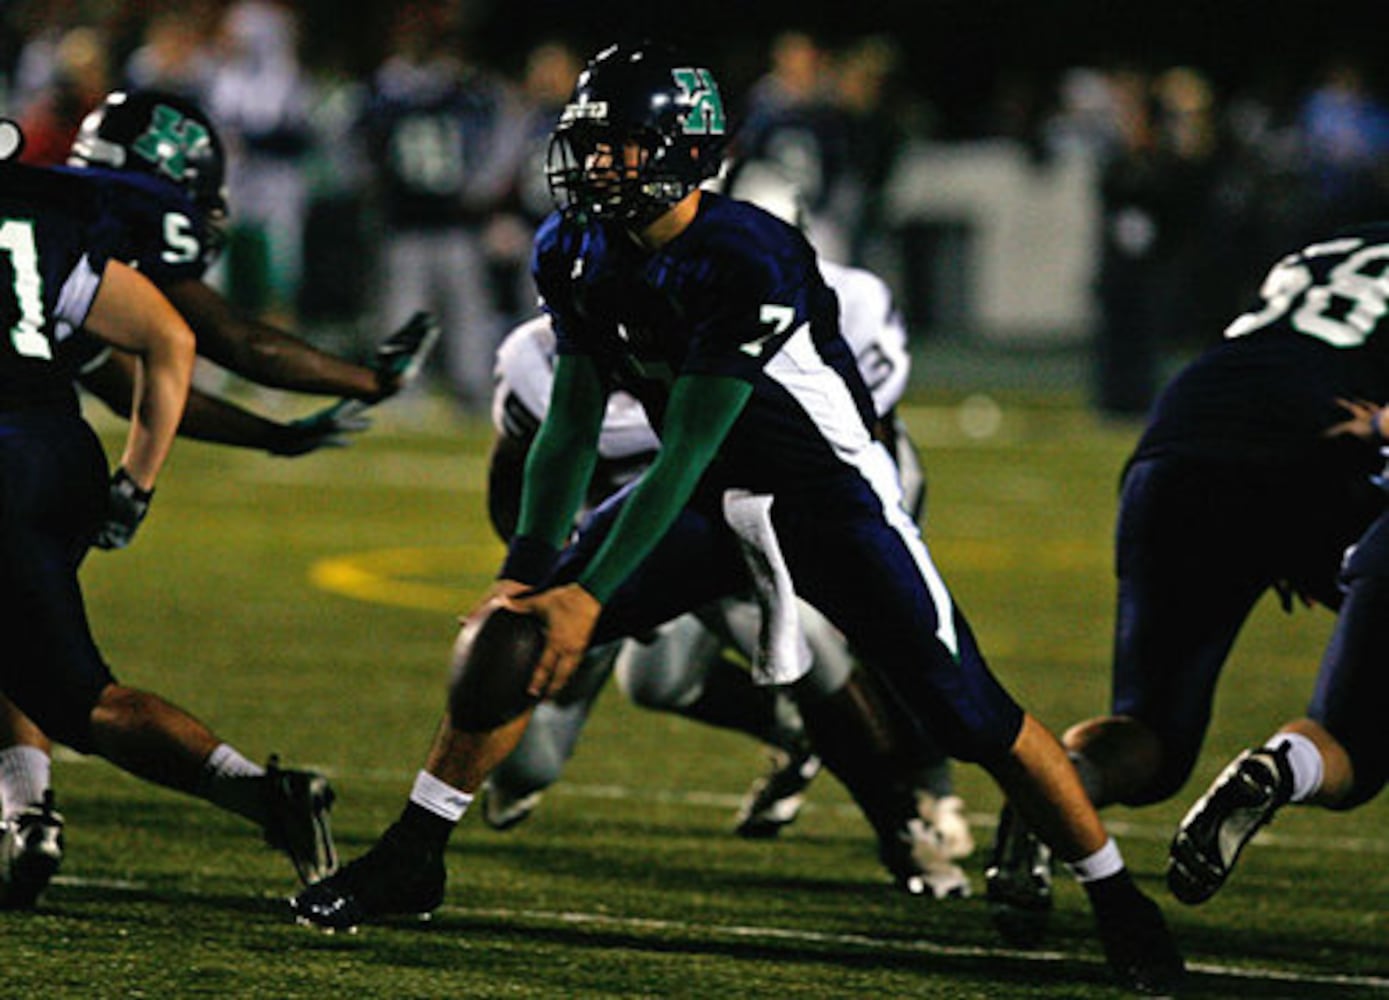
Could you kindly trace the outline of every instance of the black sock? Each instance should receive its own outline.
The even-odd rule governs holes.
[[[413,802],[408,802],[394,826],[412,845],[436,853],[442,853],[456,824]]]

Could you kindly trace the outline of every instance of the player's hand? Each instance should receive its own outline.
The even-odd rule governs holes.
[[[374,365],[380,392],[379,401],[399,393],[417,377],[429,353],[438,339],[441,330],[435,317],[430,312],[418,311],[404,324],[377,347]]]
[[[110,482],[106,517],[94,540],[94,544],[103,549],[120,549],[129,545],[143,520],[147,515],[154,491],[142,489],[123,467],[117,469]]]
[[[362,432],[371,427],[371,418],[365,414],[368,405],[356,400],[344,399],[323,409],[283,425],[278,429],[266,450],[274,456],[291,457],[306,454],[325,447],[346,447],[350,442],[350,435]]]
[[[546,625],[546,646],[532,676],[528,689],[530,695],[537,698],[552,697],[563,689],[577,668],[585,652],[601,610],[601,603],[578,584],[568,584],[536,593],[502,598],[500,603],[511,611],[537,615]]]
[[[1370,443],[1381,445],[1386,443],[1382,413],[1383,408],[1377,405],[1361,399],[1336,398],[1336,403],[1348,414],[1348,419],[1327,428],[1322,435],[1326,437],[1353,436]]]

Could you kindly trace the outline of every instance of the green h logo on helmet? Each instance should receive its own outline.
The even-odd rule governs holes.
[[[704,68],[687,67],[672,69],[674,79],[684,93],[692,101],[692,106],[684,121],[683,132],[689,135],[722,135],[726,129],[726,118],[723,103],[716,83],[710,71]]]
[[[155,166],[158,171],[179,182],[184,181],[187,165],[186,154],[190,150],[210,141],[210,134],[204,126],[186,117],[174,108],[157,103],[152,109],[150,123],[146,130],[132,145],[132,150]]]

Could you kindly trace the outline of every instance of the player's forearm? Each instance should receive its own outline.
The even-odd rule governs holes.
[[[190,391],[178,432],[180,436],[206,442],[259,450],[270,450],[281,432],[285,430],[283,425],[243,409],[223,399],[205,394],[195,388]]]
[[[520,573],[513,578],[534,584],[549,567],[543,564],[551,560],[569,534],[595,467],[606,396],[591,359],[562,357],[557,362],[550,407],[526,459],[519,514],[503,575]]]
[[[265,386],[290,391],[325,395],[340,395],[374,402],[382,394],[376,371],[318,350],[306,341],[261,320],[240,315],[221,295],[199,282],[188,281],[170,287],[166,294],[197,333],[199,353],[218,365]]]
[[[143,357],[131,423],[120,465],[142,489],[151,490],[171,448],[181,420],[189,388],[195,354],[191,339],[170,339],[153,342]]]
[[[680,378],[673,388],[665,423],[667,432],[656,460],[633,489],[606,540],[579,577],[578,583],[603,604],[658,544],[691,496],[753,391],[748,383],[732,378],[699,376]]]

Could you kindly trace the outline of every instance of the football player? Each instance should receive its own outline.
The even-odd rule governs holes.
[[[0,538],[0,619],[16,647],[0,666],[0,690],[43,730],[78,752],[96,754],[139,777],[207,800],[259,824],[268,842],[285,851],[306,883],[334,869],[336,860],[327,820],[333,792],[321,774],[254,764],[193,717],[156,695],[118,683],[91,637],[76,571],[109,506],[107,465],[99,440],[81,414],[74,382],[78,361],[73,342],[78,328],[136,356],[140,369],[127,439],[116,475],[136,500],[150,496],[181,419],[195,357],[194,336],[186,323],[146,277],[120,261],[123,224],[100,185],[50,171],[0,161],[0,247],[9,281],[0,291],[0,313],[11,326],[0,342]],[[51,799],[20,815],[4,839],[5,850],[26,846],[21,863],[3,866],[0,904],[25,907],[46,883],[61,854],[61,828],[44,821]],[[8,148],[19,143],[13,123],[0,123]]]
[[[892,457],[872,435],[873,401],[839,327],[836,298],[821,276],[813,249],[799,230],[755,206],[700,189],[716,171],[728,132],[725,109],[711,71],[658,47],[612,46],[587,64],[551,138],[547,172],[558,209],[537,231],[532,266],[558,341],[551,407],[528,456],[519,520],[498,580],[465,625],[456,652],[448,711],[399,819],[368,852],[291,901],[298,918],[324,928],[346,928],[389,913],[432,911],[445,895],[444,846],[490,771],[516,747],[536,700],[561,691],[589,646],[637,635],[719,598],[753,591],[763,613],[754,671],[763,682],[792,686],[806,679],[809,657],[798,623],[797,597],[810,602],[836,627],[881,683],[909,706],[953,757],[982,763],[1072,868],[1087,890],[1109,962],[1129,985],[1163,989],[1183,974],[1183,965],[1159,908],[1137,888],[1056,739],[1012,699],[993,676],[904,505]],[[592,471],[607,397],[620,388],[639,399],[662,438],[656,458],[633,484],[599,506],[570,540],[572,521]],[[797,699],[803,713],[823,707],[810,695]]]
[[[264,418],[193,389],[179,432],[195,438],[263,449],[277,455],[300,455],[344,440],[367,425],[365,409],[399,392],[417,373],[438,334],[432,318],[422,312],[381,344],[371,365],[359,365],[315,349],[305,341],[241,313],[204,279],[220,248],[228,210],[224,193],[225,157],[217,132],[200,107],[185,98],[156,91],[115,91],[85,119],[74,141],[67,172],[78,173],[107,200],[119,256],[159,287],[195,332],[198,354],[254,382],[282,390],[344,397],[339,401],[302,419],[282,423]],[[18,816],[51,826],[42,840],[58,844],[62,816],[39,808],[51,790],[50,745],[41,730],[0,697],[0,806],[9,841],[0,848],[0,868],[23,861],[24,845],[37,837],[16,841]],[[119,413],[128,417],[136,359],[78,330],[65,349],[73,358],[79,383]],[[130,543],[151,500],[118,472],[112,481],[106,521],[96,539],[103,548],[119,548]]]
[[[772,837],[797,817],[805,789],[822,766],[798,709],[784,693],[754,685],[744,664],[751,659],[759,626],[756,607],[746,600],[729,600],[662,625],[650,635],[589,651],[583,669],[557,698],[539,704],[517,749],[488,777],[482,817],[495,829],[509,829],[525,819],[572,753],[591,706],[614,666],[620,688],[637,704],[750,734],[772,747],[773,770],[755,783],[740,807],[735,829],[745,837]],[[960,798],[953,793],[949,761],[927,740],[914,755],[894,742],[915,739],[919,729],[908,721],[875,717],[897,709],[890,695],[877,689],[872,674],[857,670],[841,636],[808,604],[798,608],[821,689],[831,692],[850,682],[862,690],[854,702],[865,716],[839,718],[834,739],[892,740],[893,752],[862,767],[844,769],[835,753],[829,754],[879,835],[880,855],[900,888],[937,897],[968,894],[968,878],[955,861],[970,854],[974,846]],[[890,444],[902,476],[907,507],[918,521],[926,488],[916,450],[894,413],[910,372],[905,331],[886,284],[869,272],[820,260],[821,270],[839,298],[842,328],[873,397],[879,435]],[[498,433],[489,478],[489,505],[498,534],[508,541],[514,529],[525,457],[549,406],[556,342],[547,317],[537,317],[514,330],[499,350],[493,416]],[[631,481],[653,458],[660,443],[635,398],[618,392],[608,402],[598,445],[600,464],[589,488],[590,508]],[[801,212],[794,188],[777,174],[756,166],[726,170],[716,189],[750,201],[799,226]]]
[[[1183,825],[1173,849],[1172,887],[1180,898],[1201,898],[1216,890],[1243,844],[1285,798],[1323,797],[1348,807],[1374,794],[1383,783],[1385,758],[1371,714],[1385,707],[1381,639],[1385,564],[1377,519],[1383,518],[1384,497],[1371,481],[1379,457],[1369,444],[1374,409],[1360,401],[1389,399],[1383,272],[1389,253],[1389,226],[1350,229],[1292,252],[1276,263],[1263,282],[1260,302],[1225,328],[1223,339],[1182,370],[1161,393],[1122,478],[1116,537],[1118,582],[1110,713],[1072,726],[1063,738],[1094,804],[1140,806],[1165,801],[1182,789],[1193,769],[1209,724],[1218,677],[1241,628],[1261,596],[1275,590],[1290,611],[1294,598],[1340,610],[1308,721],[1293,726],[1233,766]],[[1002,914],[1018,915],[1024,936],[1036,941],[1050,907],[1047,852],[1006,807],[986,880]],[[1320,758],[1338,761],[1330,785],[1320,793],[1314,775]],[[1354,781],[1331,743],[1340,742],[1355,758]],[[1284,782],[1288,765],[1306,778]]]

